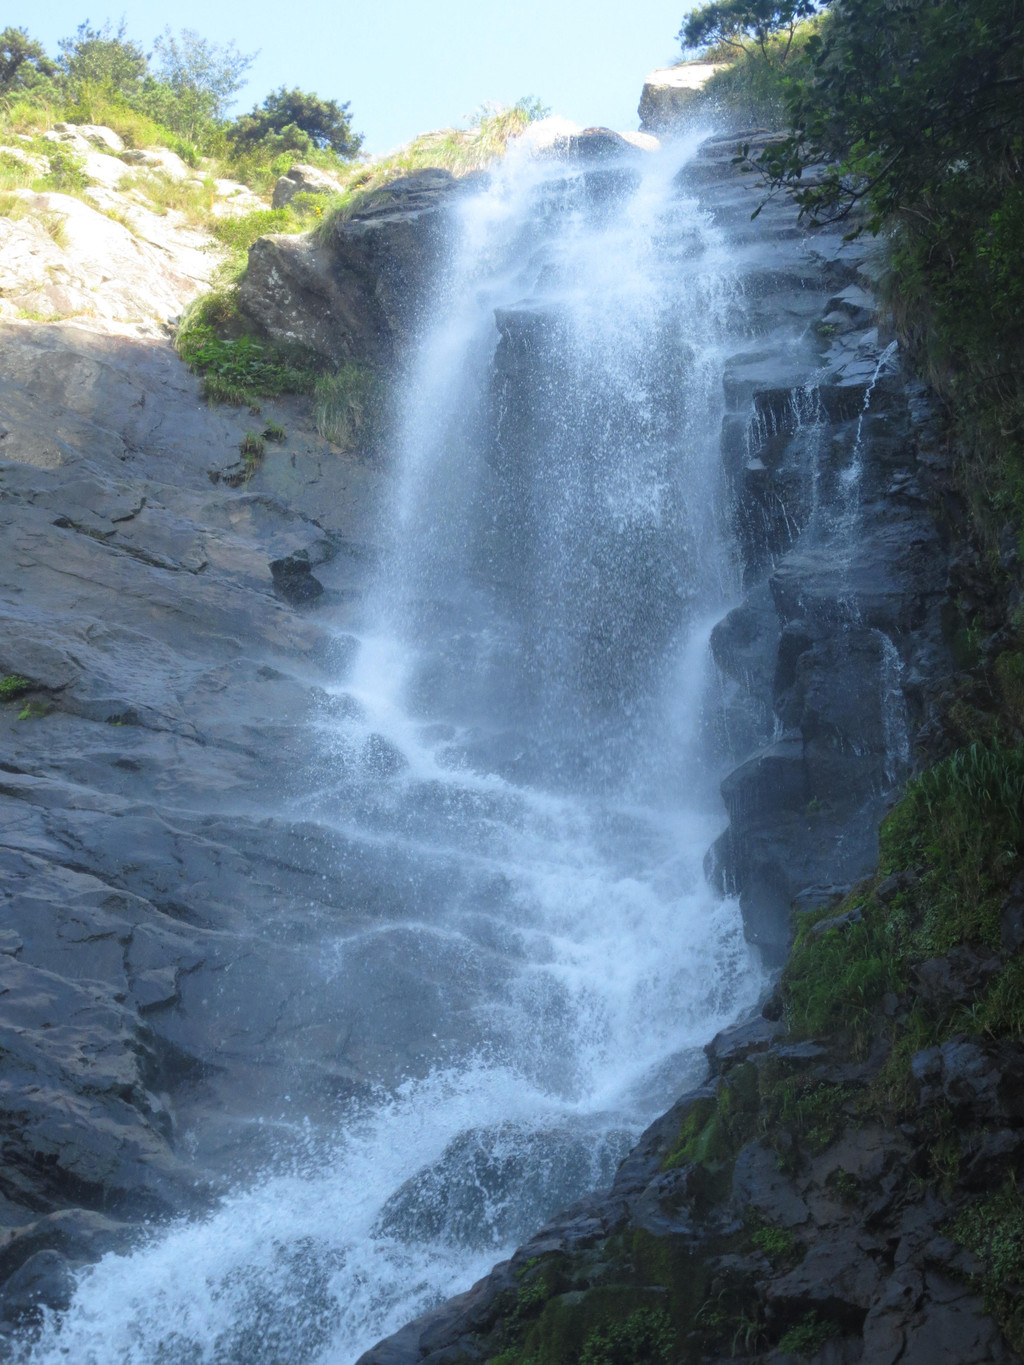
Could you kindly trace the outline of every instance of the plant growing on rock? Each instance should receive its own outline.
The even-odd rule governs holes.
[[[57,144],[50,153],[48,158],[49,166],[47,181],[49,187],[60,192],[78,194],[88,186],[89,182],[82,159],[67,147]]]
[[[30,680],[18,674],[10,674],[0,677],[0,702],[8,702],[16,699],[32,688],[32,684]]]

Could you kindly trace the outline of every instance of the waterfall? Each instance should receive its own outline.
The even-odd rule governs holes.
[[[324,872],[352,885],[353,915],[341,925],[322,924],[313,971],[330,980],[339,1000],[339,1064],[361,1080],[324,1121],[283,1114],[274,1168],[239,1184],[211,1216],[158,1230],[133,1250],[81,1272],[72,1307],[20,1348],[23,1365],[87,1365],[348,1365],[376,1339],[470,1282],[561,1206],[608,1180],[637,1133],[701,1072],[703,1043],[757,997],[763,978],[743,938],[737,903],[713,893],[701,871],[706,850],[723,828],[708,634],[738,594],[719,450],[723,363],[744,323],[727,240],[685,185],[696,141],[594,160],[571,154],[571,130],[550,121],[522,139],[487,182],[453,201],[450,252],[402,379],[382,562],[353,629],[359,645],[321,717],[323,755],[301,814],[344,832],[357,855]]]

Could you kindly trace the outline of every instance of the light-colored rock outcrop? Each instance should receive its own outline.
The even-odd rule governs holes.
[[[656,134],[671,130],[692,106],[695,97],[717,71],[725,69],[725,64],[690,62],[667,68],[656,69],[646,76],[638,109],[642,130]]]
[[[340,182],[333,176],[321,169],[307,164],[298,163],[292,166],[286,176],[279,177],[274,187],[272,200],[273,208],[281,208],[289,204],[296,194],[330,195],[339,193],[341,189]]]
[[[210,219],[240,216],[266,207],[266,202],[242,183],[222,178],[209,181],[167,148],[126,149],[119,135],[104,126],[60,123],[43,136],[48,142],[75,154],[89,183],[81,196],[26,188],[14,191],[21,203],[0,220],[0,318],[8,320],[74,320],[103,331],[131,330],[159,334],[197,294],[207,288],[225,254],[219,240],[179,209],[166,207],[168,186],[210,187]],[[46,156],[13,144],[0,148],[0,157],[19,164],[31,177],[45,177],[50,169]]]
[[[157,324],[176,316],[209,279],[215,260],[197,250],[179,252],[167,237],[161,244],[151,242],[133,232],[128,215],[114,206],[116,199],[107,192],[106,205],[91,205],[67,194],[18,191],[29,214],[22,218],[0,217],[0,317],[17,318],[27,314],[46,321],[79,316],[110,323]]]

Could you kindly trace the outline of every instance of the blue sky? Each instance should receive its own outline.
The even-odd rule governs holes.
[[[382,152],[427,129],[454,124],[487,100],[508,103],[530,94],[577,123],[633,128],[644,74],[679,57],[675,36],[693,0],[589,0],[586,4],[554,0],[519,0],[498,5],[485,0],[364,0],[364,4],[282,3],[278,0],[248,0],[244,5],[216,0],[176,0],[172,6],[155,5],[151,0],[114,0],[111,18],[125,14],[129,34],[147,46],[169,20],[174,28],[191,27],[218,43],[234,39],[243,50],[262,49],[238,105],[246,108],[280,84],[295,85],[351,102],[354,127],[365,134],[367,150]],[[89,0],[7,0],[3,23],[25,27],[51,51],[86,18],[99,25],[108,15]]]

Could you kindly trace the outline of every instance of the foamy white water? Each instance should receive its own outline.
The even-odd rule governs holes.
[[[677,178],[695,147],[586,162],[558,153],[571,128],[548,121],[514,149],[486,186],[454,203],[451,258],[436,285],[429,321],[405,370],[384,561],[367,603],[356,660],[336,685],[336,718],[322,722],[323,756],[305,814],[344,832],[387,894],[366,897],[354,922],[325,934],[319,966],[362,1003],[353,1049],[372,1091],[338,1108],[331,1133],[298,1124],[282,1131],[278,1168],[240,1187],[208,1218],[157,1231],[147,1243],[83,1272],[72,1308],[21,1349],[24,1365],[71,1360],[86,1365],[347,1365],[377,1339],[473,1279],[566,1202],[608,1181],[633,1138],[700,1070],[702,1044],[758,994],[761,972],[743,940],[737,905],[712,893],[702,873],[704,853],[723,826],[708,717],[715,711],[707,636],[736,589],[719,458],[723,364],[741,304],[725,241]]]

